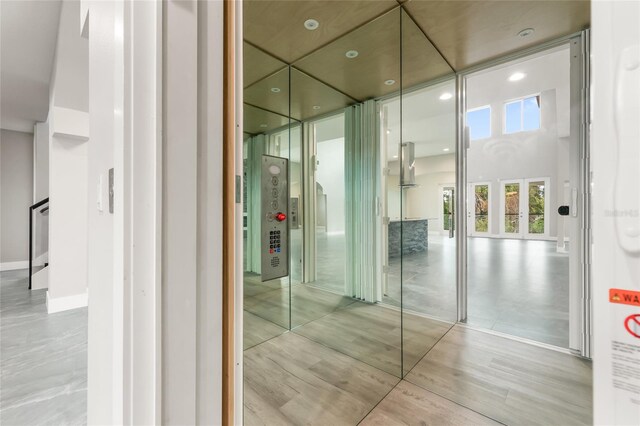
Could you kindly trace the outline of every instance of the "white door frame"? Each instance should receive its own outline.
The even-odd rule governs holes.
[[[500,187],[500,209],[499,214],[500,238],[536,239],[549,239],[549,215],[550,209],[549,205],[550,183],[550,177],[538,178],[508,179],[499,181]],[[545,224],[543,233],[530,233],[528,226],[529,205],[528,198],[528,192],[529,184],[533,182],[539,182],[544,181],[545,191],[545,206],[544,210]],[[514,184],[520,184],[519,209],[519,232],[515,233],[507,233],[505,230],[505,185]]]
[[[499,215],[499,236],[502,238],[509,238],[522,239],[524,235],[522,224],[523,220],[524,212],[526,209],[525,203],[522,196],[524,183],[524,179],[506,179],[504,180],[499,180],[500,190]],[[510,184],[519,184],[519,208],[518,212],[519,216],[518,228],[518,232],[507,233],[505,229],[505,187]]]
[[[467,215],[468,236],[483,237],[490,237],[492,232],[492,216],[493,218],[492,205],[493,201],[492,198],[493,194],[492,187],[492,183],[488,181],[483,182],[472,182],[468,184]],[[488,227],[486,232],[479,232],[475,231],[475,188],[478,186],[488,186],[488,206],[487,215]]]
[[[453,203],[454,205],[454,220],[453,225],[455,230],[455,217],[458,213],[456,209],[455,201],[456,183],[446,183],[444,184],[439,184],[439,200],[438,204],[439,208],[438,213],[438,219],[440,223],[438,230],[441,235],[448,235],[450,231],[445,229],[444,206],[444,201],[443,199],[444,191],[447,187],[453,189],[454,193]]]
[[[546,177],[544,178],[530,178],[524,179],[525,197],[522,197],[522,201],[524,205],[525,209],[523,210],[526,227],[523,232],[523,237],[526,239],[549,239],[550,219],[550,202],[549,198],[551,193],[550,178]],[[532,182],[538,182],[543,180],[545,189],[544,194],[544,233],[530,233],[528,230],[528,217],[529,213],[528,192],[529,184]]]
[[[589,30],[584,30],[578,34],[574,34],[479,65],[457,73],[456,99],[457,109],[457,122],[456,175],[458,194],[457,200],[460,207],[467,202],[467,150],[469,146],[469,131],[466,120],[467,88],[467,79],[473,75],[515,60],[524,60],[534,55],[568,44],[571,52],[570,82],[571,112],[570,116],[572,161],[571,173],[572,191],[572,204],[571,223],[568,234],[572,237],[572,247],[579,255],[570,257],[570,321],[569,348],[576,353],[589,358],[592,352],[591,332],[592,328],[591,303],[592,291],[590,265],[591,240],[590,209],[591,203],[589,121],[590,83],[589,77],[590,59]],[[467,230],[468,218],[458,215],[457,226],[457,285],[458,321],[467,321]]]

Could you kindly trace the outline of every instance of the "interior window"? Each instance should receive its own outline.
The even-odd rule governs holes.
[[[475,140],[487,138],[491,137],[491,112],[490,105],[478,108],[467,111],[467,122],[470,132],[470,139]]]
[[[540,127],[540,96],[537,95],[505,103],[505,133],[514,133],[524,131],[538,130]]]

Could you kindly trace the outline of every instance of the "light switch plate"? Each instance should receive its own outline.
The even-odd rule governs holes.
[[[108,188],[109,192],[109,213],[113,214],[114,212],[114,169],[112,168],[110,169],[109,170],[109,184]]]

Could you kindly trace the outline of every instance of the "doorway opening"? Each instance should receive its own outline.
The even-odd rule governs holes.
[[[467,289],[468,299],[467,324],[484,329],[566,349],[581,349],[578,340],[570,337],[582,334],[583,323],[577,311],[581,298],[582,275],[576,267],[581,261],[581,224],[577,215],[561,215],[558,209],[565,205],[576,211],[568,192],[580,193],[584,191],[580,178],[581,129],[575,114],[575,73],[582,65],[572,59],[573,40],[554,48],[466,76],[467,125],[469,129],[469,139],[466,154],[467,176]]]

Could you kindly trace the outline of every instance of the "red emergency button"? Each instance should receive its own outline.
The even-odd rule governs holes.
[[[277,221],[280,222],[284,221],[286,219],[286,215],[284,213],[280,212],[276,214],[274,216]]]

